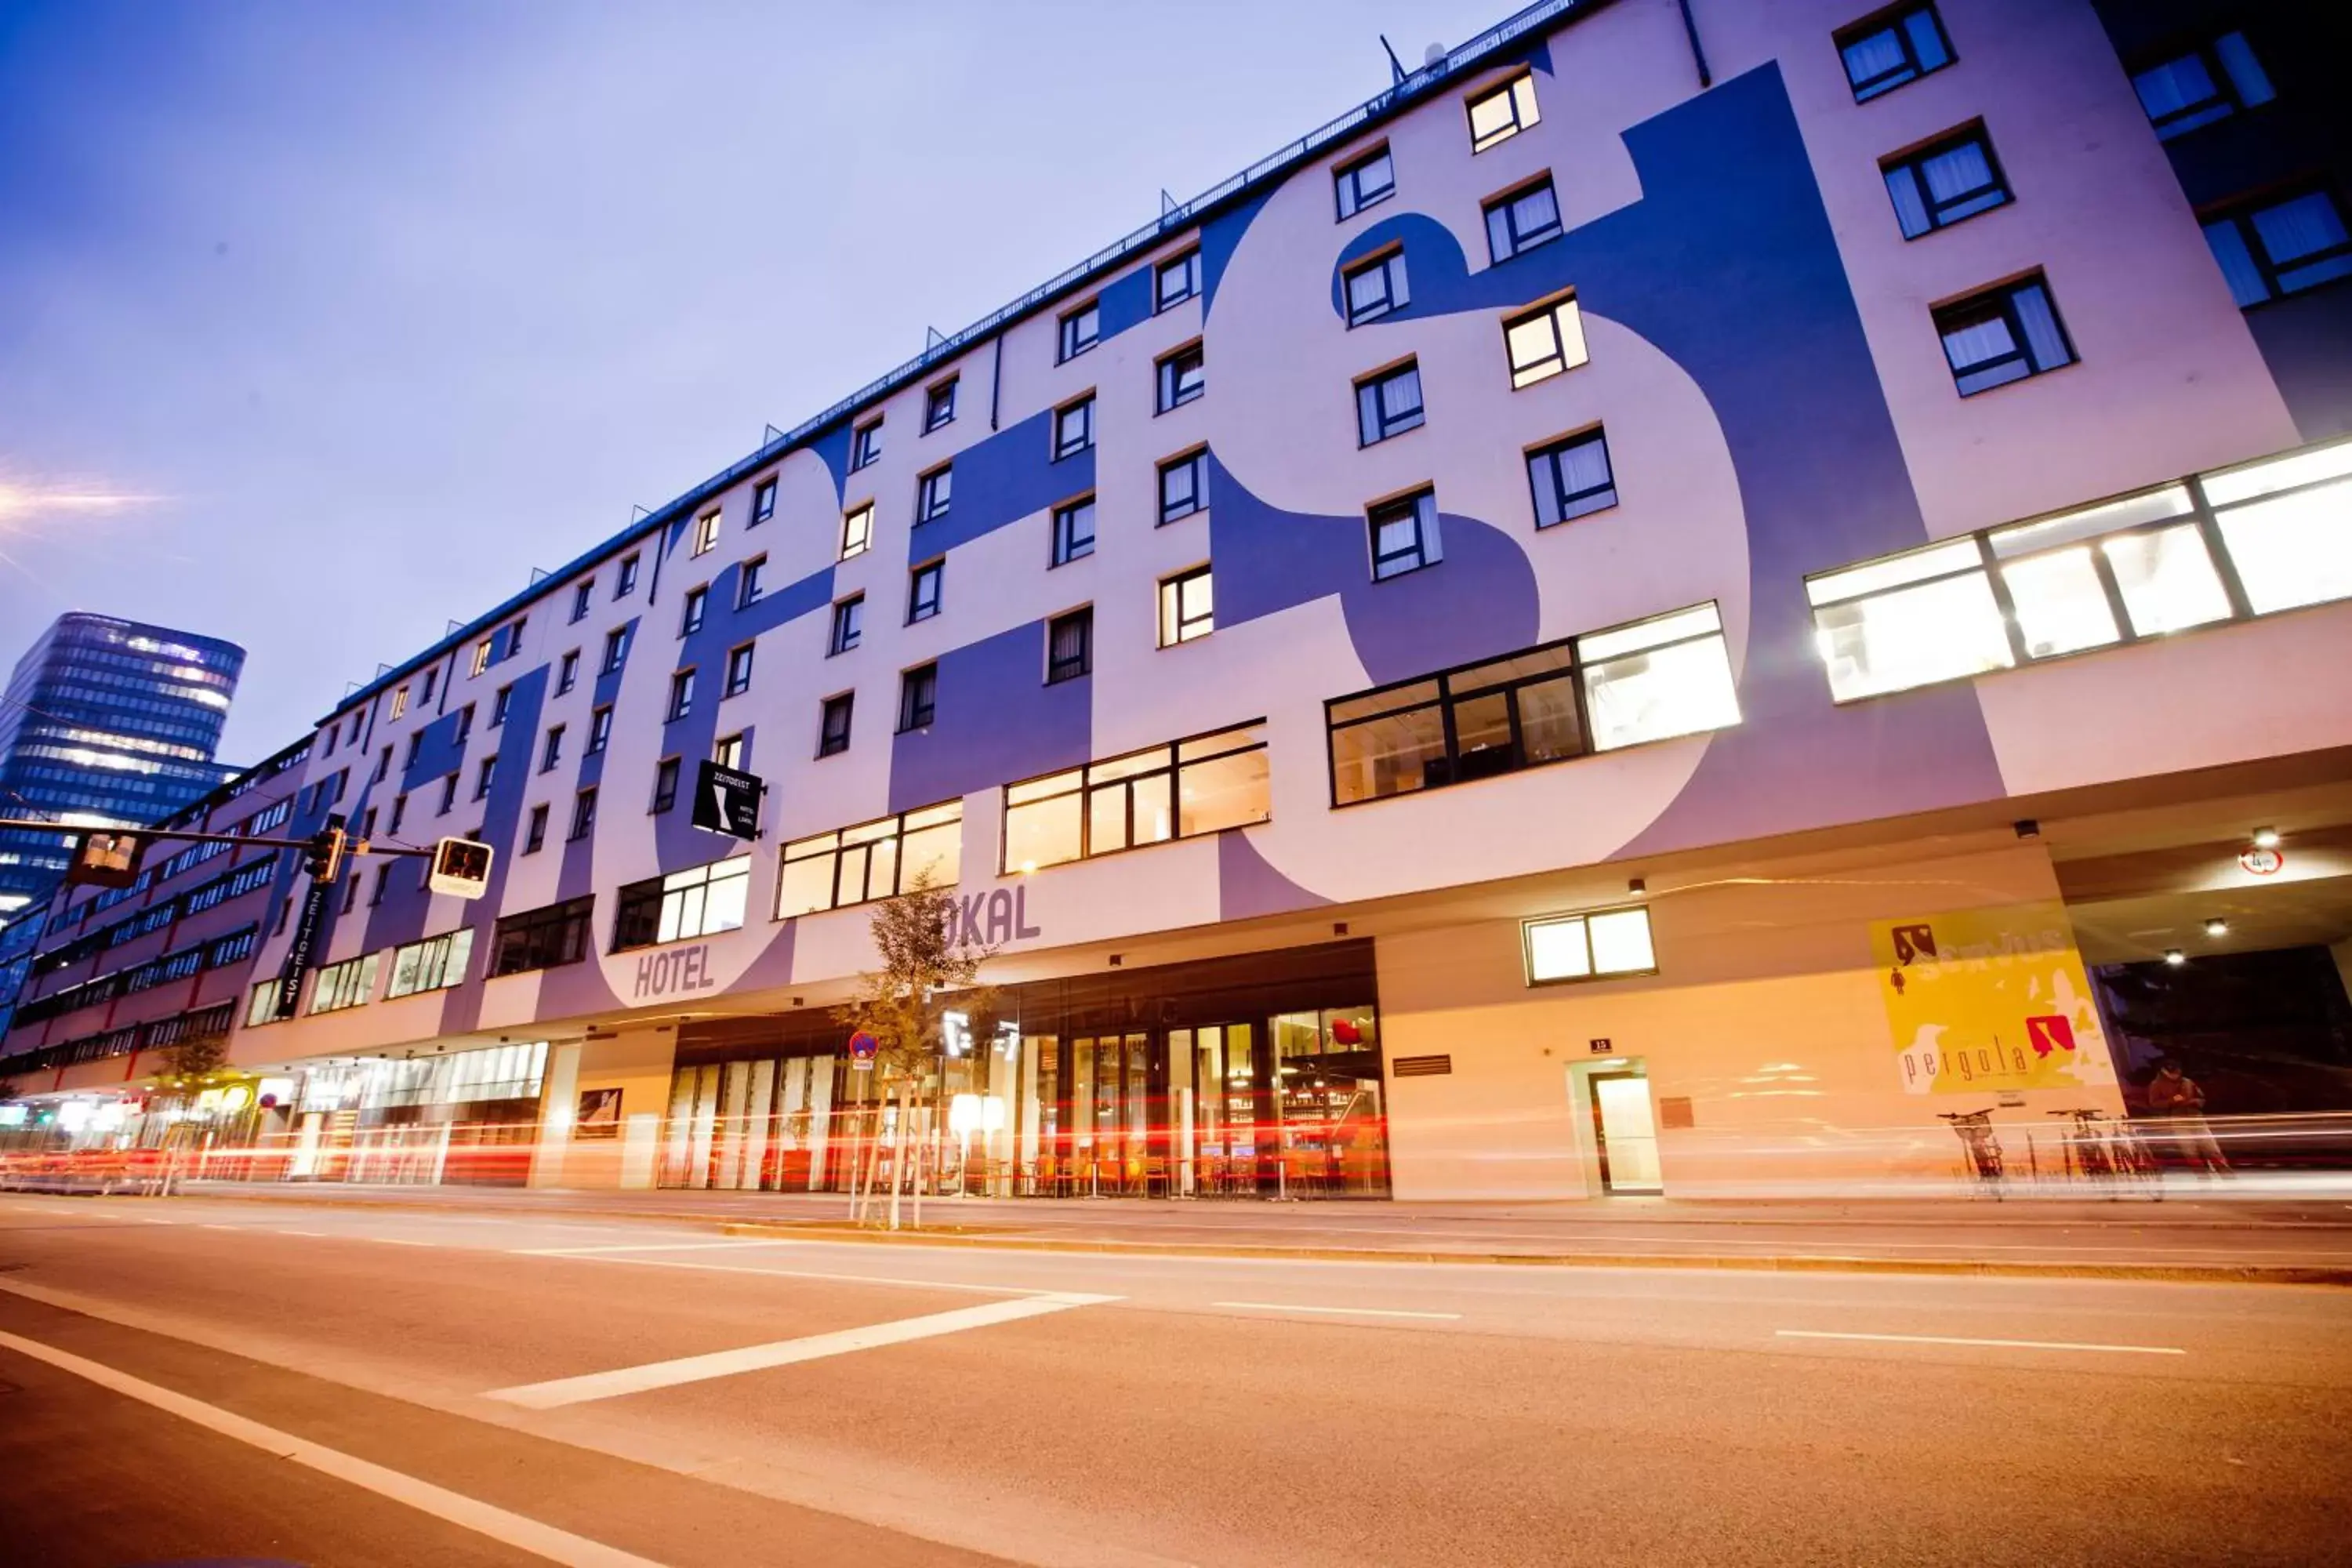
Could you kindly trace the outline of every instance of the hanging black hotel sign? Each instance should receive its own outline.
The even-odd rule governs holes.
[[[698,764],[691,814],[693,826],[749,841],[758,837],[761,798],[766,786],[757,775],[706,760]]]

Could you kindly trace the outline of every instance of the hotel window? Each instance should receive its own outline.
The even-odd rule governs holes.
[[[864,597],[862,594],[835,602],[833,606],[831,627],[828,641],[828,655],[835,655],[845,652],[858,646],[862,637],[862,616]]]
[[[1205,637],[1214,629],[1211,566],[1205,564],[1161,581],[1159,586],[1160,610],[1160,646],[1163,647]]]
[[[1052,564],[1058,565],[1093,554],[1096,539],[1096,504],[1094,497],[1089,495],[1055,510],[1053,517]]]
[[[865,553],[870,547],[872,540],[874,507],[870,502],[845,514],[844,519],[839,558],[845,561]]]
[[[1048,624],[1046,684],[1055,684],[1086,676],[1091,671],[1092,609],[1088,605],[1054,618]]]
[[[2340,202],[2327,190],[2311,190],[2284,198],[2271,198],[2206,221],[2203,232],[2237,302],[2242,309],[2352,275],[2352,242]]]
[[[1054,459],[1058,461],[1087,450],[1094,445],[1094,422],[1095,396],[1089,395],[1057,410],[1055,416]]]
[[[477,677],[485,671],[491,660],[493,638],[483,638],[477,644],[469,666],[469,676]]]
[[[720,512],[714,510],[700,517],[697,522],[691,553],[698,556],[713,549],[718,542],[720,521]]]
[[[1058,360],[1066,362],[1093,347],[1098,342],[1100,334],[1100,312],[1098,302],[1091,301],[1060,317]]]
[[[1433,490],[1427,490],[1375,506],[1368,513],[1373,579],[1380,582],[1437,563],[1441,557],[1437,514]]]
[[[1157,412],[1163,413],[1201,397],[1205,388],[1203,350],[1200,343],[1195,342],[1179,350],[1157,362]]]
[[[555,695],[566,694],[575,687],[578,674],[580,657],[579,649],[566,651],[560,661]]]
[[[1334,175],[1337,216],[1341,221],[1395,195],[1394,168],[1389,149],[1383,146],[1338,167]]]
[[[689,590],[684,596],[679,631],[681,638],[698,632],[702,628],[706,616],[708,595],[707,586],[698,586]]]
[[[594,581],[593,577],[584,580],[576,585],[570,620],[575,622],[583,619],[589,612],[592,599]]]
[[[399,794],[394,796],[387,826],[387,835],[396,836],[401,831],[409,797],[406,794]]]
[[[1839,31],[1834,38],[1856,103],[1863,102],[1950,64],[1955,55],[1933,5],[1903,4]]]
[[[1904,237],[1912,239],[2012,200],[1983,128],[1978,124],[1881,165]]]
[[[436,815],[446,815],[453,807],[459,788],[460,773],[453,771],[443,776],[441,791]]]
[[[600,668],[601,674],[612,674],[620,671],[627,655],[630,638],[630,627],[623,626],[608,632]]]
[[[910,574],[907,621],[909,625],[935,616],[940,611],[944,564],[944,557],[915,567]]]
[[[748,744],[745,735],[740,732],[720,737],[714,742],[712,761],[719,766],[740,771],[748,765]]]
[[[678,721],[689,716],[692,710],[695,687],[696,668],[689,668],[674,672],[670,684],[666,713],[666,722]]]
[[[928,664],[903,672],[898,729],[901,732],[929,729],[935,718],[937,686],[937,664]]]
[[[2242,110],[2269,102],[2275,97],[2274,89],[2242,33],[2232,31],[2192,50],[2133,74],[2133,86],[2159,139],[2168,139]]]
[[[1934,310],[1933,319],[1958,391],[1963,397],[2072,364],[2076,357],[2039,273],[2023,281],[2000,287]]]
[[[1348,324],[1351,329],[1382,318],[1410,302],[1404,253],[1401,244],[1373,259],[1348,270],[1343,276]]]
[[[487,725],[490,728],[496,728],[504,724],[509,713],[512,699],[512,687],[499,688],[494,696],[492,710]]]
[[[1635,907],[1529,920],[1522,922],[1523,955],[1528,985],[1656,973],[1649,910]]]
[[[1851,567],[1807,581],[1818,641],[1837,700],[1868,697],[2225,621],[2352,596],[2352,549],[2338,521],[2352,495],[2352,443],[2340,442],[2199,477],[2210,524],[2186,481]]]
[[[420,702],[428,703],[432,701],[435,694],[437,674],[437,667],[426,668],[424,672]],[[355,741],[359,738],[361,715],[354,713],[352,719],[352,740]]]
[[[1541,530],[1617,504],[1617,497],[1604,433],[1598,428],[1543,447],[1528,453],[1528,463],[1537,528]]]
[[[393,700],[390,717],[395,721],[404,716],[407,709],[409,698],[409,689],[405,684],[395,689]],[[336,728],[331,724],[329,731],[329,748],[322,755],[331,755],[332,743],[336,734]]]
[[[773,516],[778,489],[778,479],[772,476],[759,482],[753,492],[749,524],[755,527],[770,520]]]
[[[487,797],[491,788],[498,759],[496,752],[482,758],[478,766],[477,776],[473,795],[473,799],[479,800]]]
[[[1619,628],[1543,645],[1512,655],[1332,700],[1326,705],[1334,804],[1341,805],[1516,772],[1600,751],[1727,726],[1739,721],[1727,653],[1715,606],[1710,604]]]
[[[522,852],[526,854],[537,853],[543,847],[548,826],[550,809],[547,804],[541,803],[532,806],[528,818],[525,840]]]
[[[764,595],[764,571],[768,558],[762,554],[742,563],[740,574],[736,604],[738,609],[745,608],[760,600]]]
[[[388,891],[393,865],[387,863],[378,868],[371,889],[369,902],[371,908],[381,905]]]
[[[1155,313],[1165,310],[1199,294],[1201,283],[1201,266],[1200,252],[1197,248],[1159,265],[1155,272]]]
[[[1270,784],[1263,720],[1245,726],[1145,750],[1006,787],[1003,869],[1008,875],[1094,856],[1265,822],[1270,816]]]
[[[566,965],[582,960],[586,955],[593,896],[584,896],[548,907],[499,919],[495,925],[488,975],[495,977]]]
[[[308,1012],[314,1015],[352,1007],[368,1002],[373,994],[381,954],[373,953],[320,968],[317,973]]]
[[[946,515],[951,503],[952,468],[949,466],[942,467],[919,478],[919,493],[916,521],[919,524],[930,521]]]
[[[882,452],[881,439],[884,419],[878,417],[853,428],[849,458],[849,471],[856,471],[878,461]]]
[[[745,918],[751,857],[738,857],[628,885],[619,889],[613,951],[617,952],[740,930]]]
[[[925,434],[938,430],[955,419],[958,379],[952,376],[931,386],[926,391],[923,429]]]
[[[1360,429],[1360,446],[1368,447],[1421,426],[1425,419],[1417,362],[1409,362],[1356,384]]]
[[[747,643],[731,649],[728,655],[721,699],[736,697],[747,691],[751,680],[755,644]]]
[[[561,763],[564,726],[559,724],[549,728],[545,735],[541,763],[541,772],[552,771]]]
[[[446,934],[394,948],[387,999],[457,985],[464,981],[474,935],[471,927],[461,927]]]
[[[1531,72],[1467,100],[1466,108],[1474,153],[1484,152],[1540,121]]]
[[[1208,467],[1205,448],[1165,462],[1159,468],[1160,524],[1164,525],[1197,512],[1208,504]]]
[[[411,733],[408,739],[404,760],[404,771],[412,770],[417,765],[425,736],[425,731],[421,730]]]
[[[679,785],[681,764],[680,759],[672,756],[657,763],[649,810],[649,814],[663,814],[674,808]]]
[[[271,979],[256,983],[249,988],[244,1017],[245,1027],[257,1027],[278,1020],[277,1011],[280,984],[278,980]]]
[[[782,919],[892,897],[919,886],[950,889],[959,883],[962,802],[955,801],[788,843],[782,851],[776,918]]]
[[[843,693],[824,700],[821,711],[820,742],[816,755],[821,758],[844,752],[849,748],[855,693]]]
[[[1552,179],[1548,174],[1540,181],[1486,203],[1483,207],[1492,261],[1499,265],[1558,237],[1563,232]]]
[[[637,581],[640,559],[638,553],[632,553],[622,558],[619,563],[614,596],[616,600],[627,596],[633,592]]]
[[[589,786],[576,792],[568,837],[570,840],[575,841],[587,837],[594,828],[598,791],[595,786]]]

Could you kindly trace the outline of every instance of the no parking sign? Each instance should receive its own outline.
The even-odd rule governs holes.
[[[849,1045],[853,1068],[856,1070],[871,1070],[878,1049],[878,1039],[870,1032],[860,1030],[851,1036]]]

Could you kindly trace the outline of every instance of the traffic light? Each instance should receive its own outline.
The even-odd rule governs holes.
[[[483,898],[494,856],[491,847],[477,841],[457,837],[443,837],[436,842],[427,884],[433,891],[468,900]]]
[[[134,833],[89,832],[81,835],[65,879],[68,883],[111,889],[130,888],[135,884],[143,841]]]
[[[346,849],[348,836],[345,829],[346,817],[341,814],[331,814],[321,829],[303,847],[303,866],[315,886],[331,885],[337,879]]]

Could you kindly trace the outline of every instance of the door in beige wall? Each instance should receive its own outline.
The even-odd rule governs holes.
[[[1591,1100],[1603,1190],[1612,1194],[1660,1194],[1664,1190],[1654,1119],[1647,1078],[1632,1069],[1594,1073],[1591,1079]]]

